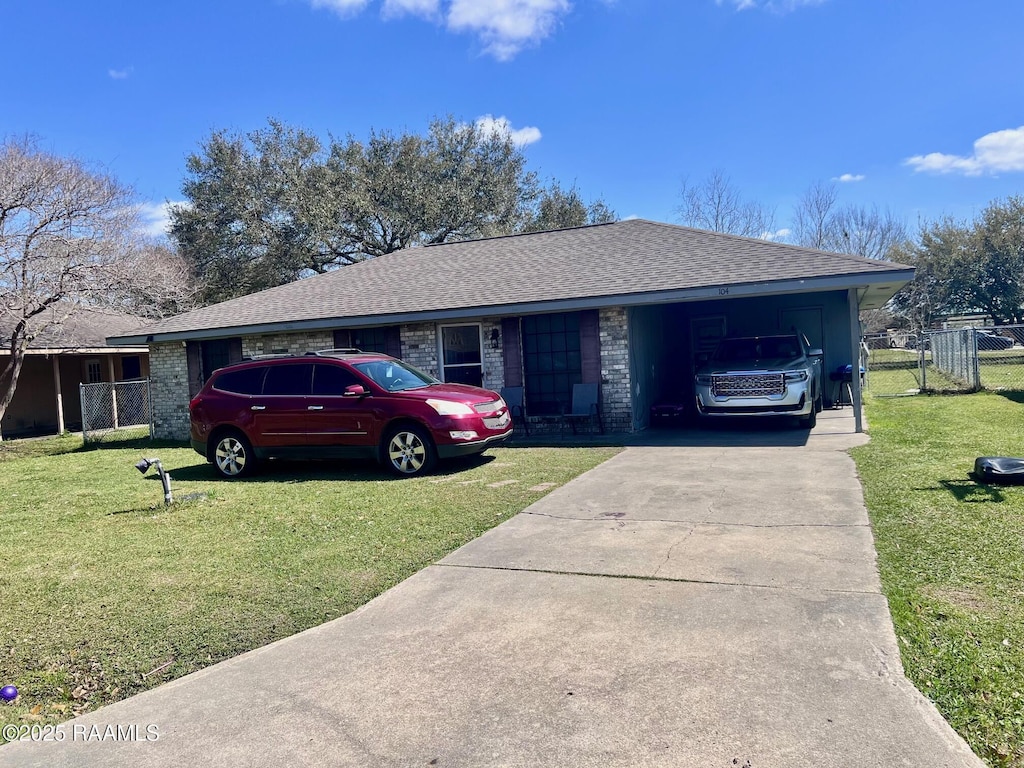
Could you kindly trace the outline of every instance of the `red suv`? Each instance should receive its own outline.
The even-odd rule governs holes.
[[[330,350],[299,356],[273,356],[245,361],[217,370],[190,403],[191,445],[226,478],[238,478],[251,473],[259,460],[270,458],[375,458],[397,474],[408,477],[429,472],[437,459],[475,454],[506,440],[513,431],[508,406],[497,393],[469,385],[443,383],[401,361],[386,355],[349,350]]]

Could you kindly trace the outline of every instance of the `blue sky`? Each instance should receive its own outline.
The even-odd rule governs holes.
[[[185,159],[215,129],[249,132],[274,117],[319,134],[364,137],[370,128],[423,132],[433,116],[454,115],[458,120],[505,119],[540,177],[577,185],[585,197],[601,197],[620,215],[675,222],[681,180],[698,181],[720,168],[747,197],[775,208],[777,229],[787,227],[794,203],[813,182],[836,180],[841,202],[888,207],[914,227],[919,219],[974,216],[992,199],[1024,192],[1024,7],[1022,0],[520,0],[182,0],[175,3],[66,2],[8,3],[0,29],[0,60],[6,85],[0,98],[0,135],[36,134],[45,148],[104,166],[154,207],[180,199]]]

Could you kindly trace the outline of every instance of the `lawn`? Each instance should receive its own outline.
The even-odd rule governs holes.
[[[67,437],[0,444],[0,540],[4,547],[0,584],[0,685],[15,684],[21,693],[15,704],[0,706],[0,723],[58,722],[347,613],[529,505],[544,494],[613,455],[615,448],[495,448],[482,458],[441,465],[437,475],[396,480],[369,464],[278,465],[247,481],[225,482],[190,449],[177,444],[130,443],[83,451],[80,438]],[[176,503],[164,508],[159,480],[140,476],[133,466],[142,456],[159,456],[172,476]]]
[[[1024,766],[1024,487],[1000,487],[977,484],[969,476],[975,457],[985,455],[1024,456],[1024,396],[984,392],[971,395],[865,399],[871,442],[853,450],[873,526],[883,586],[890,605],[907,674],[981,757],[996,766]]]

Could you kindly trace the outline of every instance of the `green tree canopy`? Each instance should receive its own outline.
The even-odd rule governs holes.
[[[974,222],[960,222],[948,219],[922,225],[918,243],[895,254],[893,259],[916,267],[916,279],[893,298],[894,310],[918,328],[926,328],[939,316],[946,314],[985,312],[997,324],[1024,323],[1024,198],[1016,196],[992,202]]]
[[[553,180],[548,187],[542,190],[532,210],[527,212],[525,221],[518,231],[531,232],[577,227],[593,224],[609,223],[617,220],[616,214],[600,199],[586,204],[575,185],[565,190],[557,181]]]
[[[331,138],[326,148],[316,136],[276,121],[243,137],[216,131],[189,160],[183,190],[188,202],[171,209],[171,235],[202,287],[202,301],[213,303],[409,247],[506,234],[615,218],[602,201],[585,206],[574,188],[565,193],[557,184],[541,191],[534,173],[527,169],[525,156],[507,133],[457,122],[451,117],[432,121],[426,135],[372,131],[364,142],[350,135],[344,140]]]

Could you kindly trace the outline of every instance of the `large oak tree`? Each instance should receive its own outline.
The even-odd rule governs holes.
[[[584,206],[575,189],[565,192],[555,185],[542,191],[521,150],[507,133],[449,119],[435,119],[425,134],[372,131],[364,141],[353,136],[324,142],[306,131],[271,120],[266,128],[240,136],[216,131],[187,162],[188,174],[183,186],[186,202],[172,209],[171,235],[203,289],[202,301],[213,302],[257,291],[405,248],[614,218],[603,202]]]

